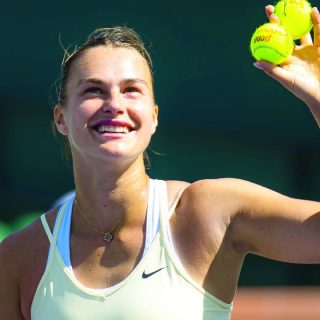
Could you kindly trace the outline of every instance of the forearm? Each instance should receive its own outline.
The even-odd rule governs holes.
[[[308,104],[309,109],[313,115],[317,123],[319,128],[320,128],[320,102],[318,103],[312,103]]]

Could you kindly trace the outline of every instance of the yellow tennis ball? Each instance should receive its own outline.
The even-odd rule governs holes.
[[[309,2],[305,0],[281,0],[275,5],[275,9],[274,13],[277,15],[280,20],[281,25],[289,32],[291,33],[293,40],[301,39],[305,35],[312,29],[312,23],[311,12],[312,8]]]
[[[253,35],[251,39],[250,47],[253,57],[257,60],[263,60],[268,61],[274,64],[280,64],[287,60],[292,53],[294,43],[290,34],[283,28],[277,24],[273,23],[267,23],[257,28]]]

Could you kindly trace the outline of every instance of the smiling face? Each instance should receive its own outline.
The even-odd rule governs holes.
[[[92,48],[86,49],[72,64],[66,87],[66,100],[64,105],[56,105],[55,110],[55,120],[58,131],[68,137],[73,158],[78,157],[109,159],[114,157],[132,160],[142,155],[148,145],[157,125],[157,113],[158,109],[154,102],[152,77],[147,62],[136,50],[122,47],[116,47],[100,45]]]

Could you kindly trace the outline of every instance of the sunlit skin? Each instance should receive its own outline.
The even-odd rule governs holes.
[[[70,142],[74,162],[91,163],[97,161],[98,166],[103,162],[110,162],[109,158],[118,157],[119,161],[113,164],[124,163],[128,164],[141,155],[148,145],[157,125],[157,113],[158,109],[154,101],[151,75],[147,63],[139,53],[132,49],[99,46],[85,51],[79,59],[72,65],[70,77],[67,86],[67,104],[62,108],[58,105],[55,109],[55,116],[58,130],[63,134],[67,135]],[[128,135],[123,135],[123,138],[115,139],[98,134],[92,127],[99,121],[105,119],[122,121],[130,125],[134,130]]]
[[[156,129],[158,109],[154,101],[151,75],[146,62],[136,50],[106,46],[99,46],[87,50],[74,61],[67,84],[65,104],[55,106],[54,115],[58,131],[69,139],[72,155],[77,201],[96,226],[107,231],[116,223],[121,222],[115,233],[115,240],[106,246],[100,235],[88,225],[77,208],[73,208],[70,243],[72,265],[76,278],[84,285],[91,288],[105,288],[120,282],[128,276],[140,260],[144,245],[146,208],[148,196],[148,179],[143,161],[143,153]],[[237,179],[209,179],[190,183],[179,181],[167,181],[169,207],[180,192],[183,192],[180,201],[170,220],[170,229],[175,249],[186,271],[199,285],[217,298],[228,303],[232,302],[236,291],[240,272],[246,254],[252,253],[278,260],[297,263],[320,263],[320,202],[290,198],[252,183]],[[46,265],[49,243],[40,221],[36,221],[32,225],[2,242],[0,248],[0,314],[6,314],[8,319],[30,319],[30,309],[33,297]],[[313,9],[314,39],[309,35],[301,40],[301,46],[296,47],[292,58],[280,67],[262,61],[255,65],[283,85],[306,104],[320,126],[320,18],[317,10]],[[56,207],[45,214],[49,224],[53,228],[57,212]],[[278,23],[271,6],[266,6],[266,12],[271,22]]]
[[[119,214],[127,213],[129,205],[132,212],[131,199],[136,199],[143,195],[146,202],[147,177],[144,170],[143,155],[157,126],[157,118],[158,108],[154,102],[152,81],[150,71],[144,58],[136,51],[132,49],[99,46],[88,50],[73,64],[67,87],[67,101],[65,106],[58,105],[55,109],[55,117],[58,130],[63,134],[68,136],[72,153],[75,178],[81,205],[85,211],[93,212],[95,223],[107,230],[117,221]],[[129,125],[131,131],[126,134],[100,134],[94,129],[94,125],[104,120],[111,120],[112,123]],[[90,208],[80,199],[83,193],[90,204],[91,197],[95,205]],[[105,210],[106,203],[112,213],[112,217],[102,214]]]
[[[320,20],[319,13],[317,8],[313,8],[312,14],[313,24],[313,31],[314,37],[312,38],[310,32],[300,40],[300,45],[296,45],[292,55],[280,68],[264,62],[263,61],[262,66],[267,74],[272,77],[308,105],[317,122],[317,123],[320,128],[320,112],[318,106],[320,99],[320,89],[319,85],[320,77]],[[279,23],[279,20],[273,13],[274,8],[271,4],[266,7],[266,13],[271,23]]]

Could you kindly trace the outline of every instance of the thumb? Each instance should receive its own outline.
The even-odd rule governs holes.
[[[285,69],[281,67],[265,61],[258,61],[253,64],[253,65],[257,68],[264,71],[265,73],[280,83],[285,87],[290,90],[292,89],[294,81],[293,77],[291,73]]]

